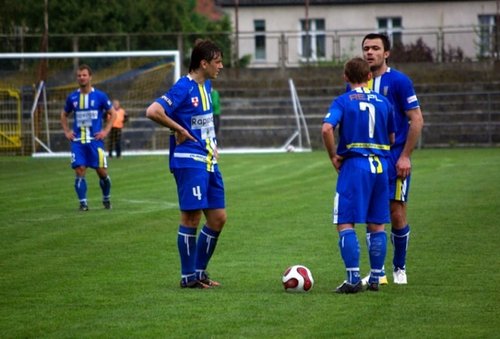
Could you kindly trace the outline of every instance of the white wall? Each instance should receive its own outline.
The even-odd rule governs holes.
[[[438,35],[440,27],[444,33],[444,46],[460,47],[467,57],[474,59],[477,54],[477,27],[479,14],[493,14],[497,12],[496,1],[443,2],[437,1],[420,3],[396,5],[392,4],[362,5],[309,6],[309,18],[320,18],[325,19],[327,38],[327,61],[336,58],[348,58],[361,53],[360,45],[362,37],[367,33],[377,31],[377,17],[402,17],[403,27],[403,42],[407,44],[416,41],[420,36],[428,46],[434,49],[438,47]],[[279,64],[279,38],[283,33],[287,37],[286,54],[288,64],[298,63],[297,52],[300,44],[299,33],[299,20],[305,18],[305,8],[297,6],[243,7],[239,6],[239,57],[248,54],[254,55],[254,28],[253,23],[255,19],[266,20],[266,61],[261,63],[262,66],[271,66]],[[235,13],[234,8],[223,8],[230,16],[234,26]],[[252,58],[254,67],[260,65]],[[333,41],[338,38],[338,42]]]

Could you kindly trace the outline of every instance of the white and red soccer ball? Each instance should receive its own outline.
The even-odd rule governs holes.
[[[314,284],[314,280],[311,271],[306,267],[302,265],[293,265],[286,269],[282,276],[282,281],[285,291],[290,292],[306,292],[311,290]]]

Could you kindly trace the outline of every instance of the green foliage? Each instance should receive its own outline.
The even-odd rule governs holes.
[[[228,220],[209,268],[212,276],[224,283],[221,288],[205,291],[180,289],[176,237],[179,220],[175,185],[164,156],[127,157],[110,162],[113,210],[102,210],[97,178],[91,170],[88,174],[90,212],[77,213],[77,201],[73,188],[74,175],[67,159],[0,157],[0,266],[0,332],[4,338],[155,338],[160,337],[187,338],[494,338],[498,335],[499,274],[498,244],[500,237],[497,229],[500,173],[500,149],[489,149],[421,150],[414,152],[412,190],[409,211],[412,234],[408,259],[409,284],[405,286],[388,285],[379,292],[354,295],[337,295],[331,290],[344,279],[345,273],[337,245],[338,237],[331,223],[331,209],[336,175],[324,152],[240,155],[221,154],[220,163],[226,185]],[[316,282],[312,291],[306,294],[286,294],[280,284],[281,274],[289,264],[303,263],[311,269]],[[362,270],[366,272],[368,267],[363,224],[357,230],[362,252]]]
[[[405,45],[401,43],[397,43],[392,47],[390,57],[389,59],[394,62],[432,62],[434,59],[433,54],[433,50],[428,46],[424,43],[422,38],[419,38],[416,42],[411,44]]]
[[[198,14],[194,11],[196,3],[194,0],[106,0],[84,1],[49,0],[48,5],[49,29],[50,39],[49,46],[51,51],[71,51],[73,47],[70,41],[56,38],[56,34],[75,34],[78,38],[78,49],[82,51],[117,50],[125,50],[125,38],[116,37],[116,33],[126,33],[131,34],[132,38],[129,46],[131,50],[164,49],[177,49],[177,33],[192,33],[196,35],[210,35],[230,30],[229,18],[225,17],[219,22],[213,22],[207,18]],[[34,34],[41,34],[44,30],[44,1],[34,1],[0,0],[3,13],[0,17],[0,33],[12,34],[21,28],[27,33]],[[38,51],[39,42],[32,38],[26,43],[25,51]],[[222,36],[217,38],[229,48],[229,38]],[[187,47],[192,45],[189,36],[184,42]],[[159,38],[158,33],[173,33],[170,37],[163,35]],[[107,33],[114,33],[115,37],[111,38]],[[6,45],[1,49],[9,49]],[[15,47],[9,47],[15,51]]]

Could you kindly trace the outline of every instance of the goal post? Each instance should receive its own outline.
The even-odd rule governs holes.
[[[30,153],[34,156],[67,153],[69,149],[60,126],[59,117],[67,95],[77,88],[75,73],[80,63],[88,64],[94,71],[92,85],[107,93],[110,98],[120,100],[137,127],[133,133],[148,135],[155,128],[147,124],[143,113],[146,104],[151,102],[172,85],[181,75],[181,56],[178,50],[153,51],[76,52],[18,53],[0,53],[0,62],[4,65],[0,70],[0,89],[5,88],[14,89],[20,92],[22,122],[19,129],[19,135],[21,154]],[[36,76],[41,62],[44,63],[46,78]],[[0,124],[0,136],[12,132],[3,130],[6,124]],[[0,117],[11,112],[3,112],[4,106],[0,104]],[[142,141],[140,147],[151,148],[147,141]],[[136,141],[135,135],[131,135],[128,140]]]

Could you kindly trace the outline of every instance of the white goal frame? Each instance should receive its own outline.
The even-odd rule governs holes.
[[[36,53],[0,53],[0,59],[15,59],[19,60],[26,59],[67,59],[90,58],[106,58],[115,57],[119,58],[148,57],[157,57],[168,56],[174,58],[174,82],[180,78],[181,72],[181,65],[180,52],[177,50],[160,50],[158,51],[132,51],[98,52],[58,52]],[[38,137],[35,132],[34,117],[35,111],[41,99],[44,107],[46,124],[47,122],[47,109],[45,84],[42,80],[37,86],[37,90],[30,114],[31,118],[32,156],[35,157],[38,155],[55,155],[50,146],[50,133],[47,125],[46,129],[48,144],[43,143]],[[35,144],[39,143],[47,153],[37,154]]]

